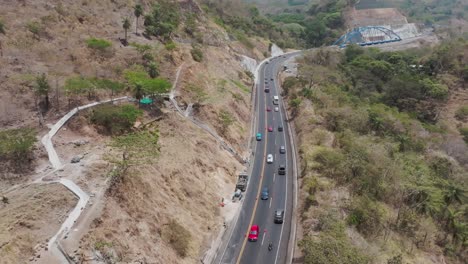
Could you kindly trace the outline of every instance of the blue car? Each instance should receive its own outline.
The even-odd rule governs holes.
[[[263,187],[261,194],[261,200],[268,200],[269,198],[269,191],[268,187]]]
[[[261,141],[262,139],[262,134],[261,133],[257,133],[256,135],[256,139],[257,141]]]

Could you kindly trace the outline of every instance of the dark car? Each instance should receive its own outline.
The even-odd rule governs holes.
[[[275,211],[274,218],[274,223],[277,223],[282,224],[284,220],[284,210],[280,209],[278,209]]]
[[[282,164],[281,164],[278,169],[278,174],[281,175],[285,175],[286,173],[286,166]]]
[[[285,154],[286,153],[285,146],[280,146],[279,152],[281,153],[279,154]]]
[[[270,90],[269,87],[265,87],[264,91],[267,93],[269,93]]]
[[[278,126],[278,131],[281,131],[279,132],[283,131],[283,126],[281,125]]]
[[[269,198],[269,191],[268,187],[264,187],[262,190],[261,195],[261,200],[268,200]]]
[[[274,81],[274,78],[269,79],[272,81]]]

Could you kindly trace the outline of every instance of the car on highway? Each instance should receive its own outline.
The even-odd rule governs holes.
[[[285,146],[280,146],[279,153],[281,154],[285,154],[286,153]]]
[[[268,132],[273,132],[273,127],[271,126],[268,127]]]
[[[284,210],[280,209],[278,209],[275,211],[274,218],[274,223],[277,223],[282,224],[284,220]]]
[[[268,86],[266,86],[264,90],[266,92],[264,93],[269,93],[270,90]]]
[[[274,78],[269,79],[272,81],[274,81]]]
[[[278,130],[279,132],[283,131],[283,126],[281,125],[278,126]]]
[[[249,241],[256,241],[258,240],[259,232],[259,226],[257,225],[252,225],[252,226],[249,233],[248,238]]]
[[[267,106],[266,110],[267,112],[271,112],[271,110],[272,110],[270,106]]]
[[[272,154],[268,154],[267,157],[267,163],[271,163],[269,164],[273,163],[273,155]]]
[[[286,173],[286,166],[282,164],[280,166],[279,164],[278,170],[278,174],[281,175],[285,175]]]
[[[269,191],[268,187],[263,187],[261,194],[261,200],[268,200],[269,198]]]
[[[256,135],[256,139],[257,141],[261,141],[262,139],[262,134],[261,133],[257,133]]]
[[[279,107],[276,106],[274,109],[275,112],[278,112],[279,111]]]

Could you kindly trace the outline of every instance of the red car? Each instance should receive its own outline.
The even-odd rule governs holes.
[[[266,110],[267,112],[271,112],[271,107],[269,106],[267,106]]]
[[[273,132],[273,127],[271,126],[268,127],[268,132]]]
[[[259,226],[257,225],[253,225],[251,228],[251,229],[248,236],[248,240],[251,241],[256,241],[258,240],[259,232]]]

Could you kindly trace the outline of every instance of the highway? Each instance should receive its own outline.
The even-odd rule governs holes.
[[[254,158],[248,187],[245,193],[243,205],[232,233],[226,246],[222,247],[213,263],[234,264],[243,263],[248,264],[275,263],[286,263],[290,257],[290,239],[293,224],[292,220],[295,178],[293,176],[293,156],[289,125],[286,119],[285,110],[279,93],[279,82],[276,76],[282,68],[285,61],[292,56],[297,56],[299,52],[271,58],[260,66],[256,88],[255,109],[255,133],[262,133],[262,140],[253,145],[254,153]],[[258,225],[260,229],[260,234],[257,242],[251,242],[246,239],[252,225]],[[274,214],[277,209],[285,210],[284,224],[274,224]],[[268,200],[261,200],[260,195],[263,187],[268,187],[270,196]],[[278,175],[279,164],[286,165],[286,175]],[[273,163],[269,164],[266,160],[268,153],[273,155]],[[273,98],[276,94],[280,99],[278,105],[273,105]],[[287,153],[279,154],[280,146],[285,146]],[[274,249],[268,251],[268,246],[271,241]],[[273,132],[268,132],[269,126],[273,127]],[[279,107],[279,112],[274,111],[275,106]],[[270,92],[265,92],[265,87],[269,87]],[[283,131],[278,131],[279,126],[283,126]],[[268,106],[272,111],[267,111]]]

